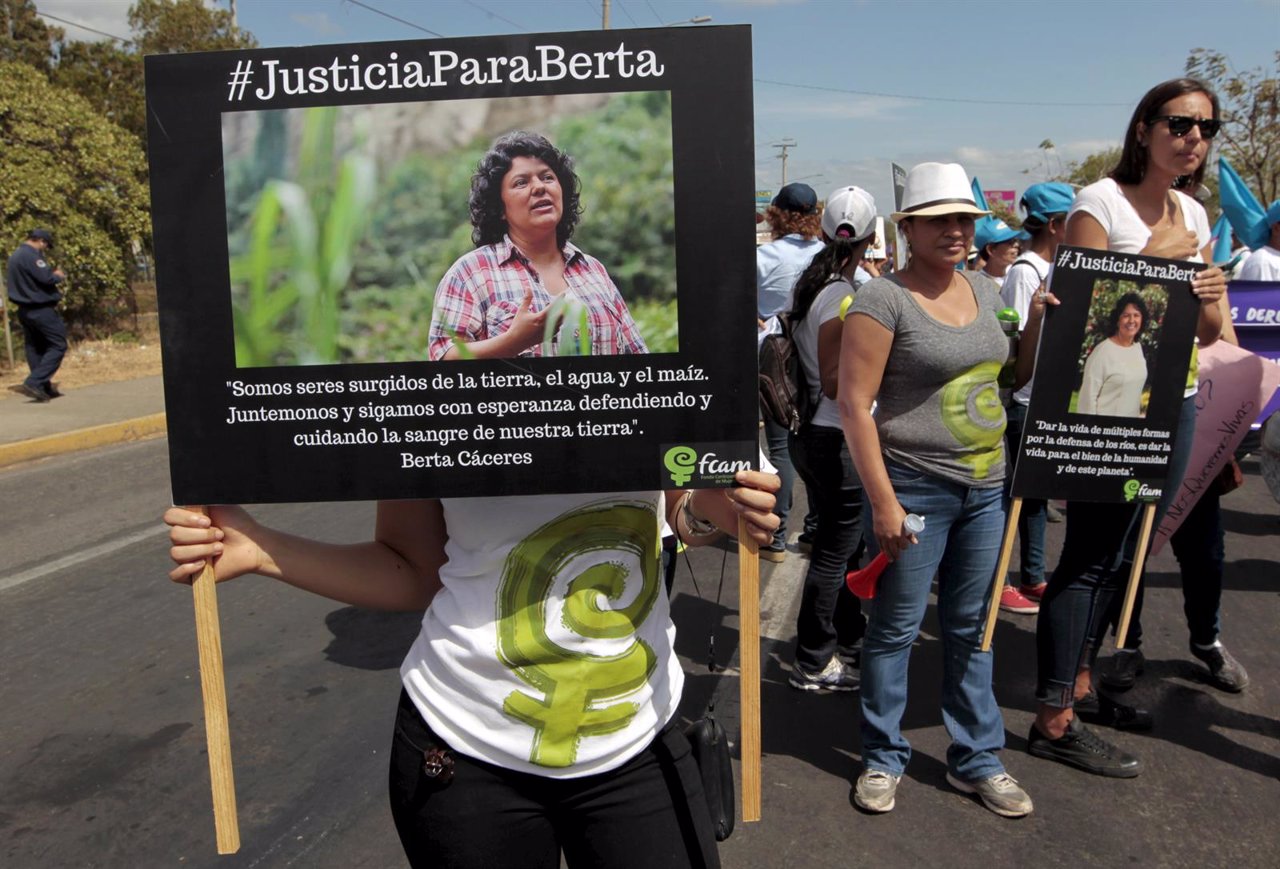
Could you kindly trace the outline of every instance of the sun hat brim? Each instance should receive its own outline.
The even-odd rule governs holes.
[[[958,213],[978,216],[992,214],[990,210],[980,209],[973,201],[959,200],[946,200],[933,203],[929,203],[907,212],[895,212],[890,215],[891,221],[896,224],[905,218],[927,216],[934,216]]]

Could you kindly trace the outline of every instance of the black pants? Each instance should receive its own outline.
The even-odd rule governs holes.
[[[1108,627],[1114,603],[1120,599],[1129,574],[1126,550],[1138,532],[1138,520],[1143,507],[1126,504],[1072,502],[1069,506],[1061,560],[1048,581],[1038,615],[1036,635],[1038,670],[1036,701],[1059,708],[1072,707],[1075,678],[1081,666],[1092,666]]]
[[[790,452],[796,468],[817,503],[818,522],[797,621],[796,665],[810,674],[819,673],[829,662],[839,647],[852,647],[864,636],[866,623],[859,601],[844,583],[847,571],[855,568],[864,549],[862,530],[862,488],[853,465],[842,430],[808,423],[790,441]]]
[[[18,311],[18,319],[24,331],[24,349],[30,372],[25,382],[29,386],[47,391],[52,377],[59,367],[67,349],[66,328],[53,305],[21,305]]]
[[[392,814],[411,867],[461,867],[482,869],[559,869],[561,850],[570,869],[595,866],[604,869],[717,869],[719,862],[711,820],[689,743],[677,727],[668,725],[647,749],[615,771],[573,779],[556,779],[508,770],[449,751],[455,763],[452,780],[443,785],[423,772],[423,751],[446,747],[422,719],[406,694],[402,691],[391,752],[389,785]]]

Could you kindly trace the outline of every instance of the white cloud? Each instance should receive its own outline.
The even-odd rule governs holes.
[[[332,20],[326,12],[317,12],[315,13],[290,13],[290,19],[305,29],[322,36],[337,36],[345,33],[344,28]]]
[[[36,7],[38,12],[47,13],[62,20],[43,19],[49,24],[63,29],[68,39],[92,42],[105,40],[104,36],[67,23],[74,22],[128,40],[131,36],[127,15],[133,0],[38,0]]]

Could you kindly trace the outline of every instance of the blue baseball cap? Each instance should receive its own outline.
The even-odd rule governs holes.
[[[993,217],[986,217],[979,220],[975,226],[974,245],[980,252],[986,245],[1003,243],[1020,237],[1020,231],[1012,228],[1001,219]]]
[[[27,239],[43,240],[51,249],[54,245],[54,238],[52,234],[48,229],[42,228],[33,228],[27,234]]]
[[[1027,217],[1046,224],[1052,215],[1069,212],[1074,199],[1074,190],[1069,184],[1061,182],[1046,182],[1033,185],[1026,190],[1021,200],[1022,206],[1027,213]]]
[[[809,185],[798,182],[793,182],[782,187],[772,201],[772,205],[786,211],[804,214],[817,214],[818,200],[816,193]]]

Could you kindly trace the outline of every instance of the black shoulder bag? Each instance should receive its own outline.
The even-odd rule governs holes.
[[[718,685],[712,692],[703,716],[691,723],[684,733],[691,745],[693,757],[697,763],[717,841],[724,841],[733,833],[736,815],[735,788],[728,735],[714,714]],[[715,659],[714,626],[709,636],[708,670],[714,673],[720,668]],[[719,604],[724,579],[725,561],[722,561],[720,584],[715,602]],[[693,579],[692,567],[686,550],[685,559]],[[701,593],[694,578],[694,585],[700,598]]]

